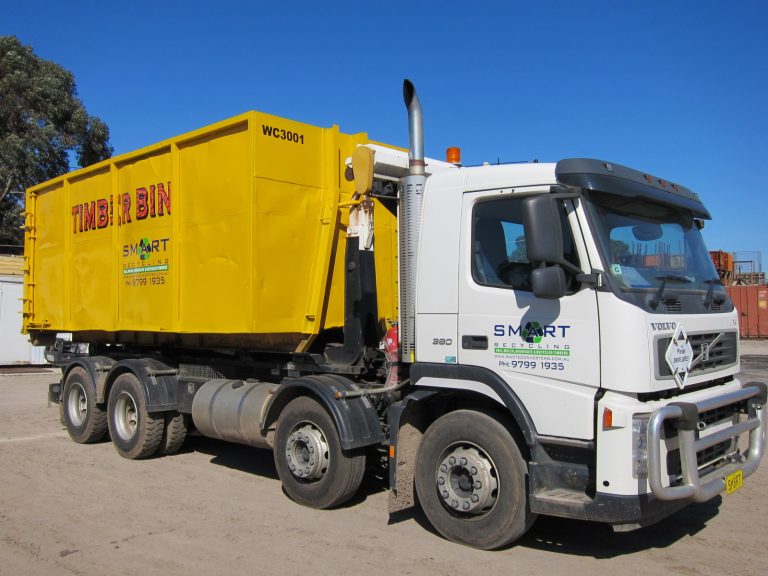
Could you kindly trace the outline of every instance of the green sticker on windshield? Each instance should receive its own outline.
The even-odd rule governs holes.
[[[620,264],[612,264],[611,266],[611,270],[613,274],[617,275],[621,275],[622,273],[622,268]]]

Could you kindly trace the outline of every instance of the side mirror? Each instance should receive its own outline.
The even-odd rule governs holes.
[[[522,203],[522,215],[525,234],[527,257],[530,262],[537,263],[561,263],[563,259],[563,248],[561,224],[558,201],[550,196],[540,195],[524,199]]]
[[[532,291],[536,297],[546,299],[560,299],[567,293],[567,283],[564,270],[559,266],[552,266],[532,269],[531,275]]]
[[[364,146],[359,146],[354,151],[352,157],[352,164],[356,194],[363,196],[370,193],[373,185],[374,171],[374,151]]]

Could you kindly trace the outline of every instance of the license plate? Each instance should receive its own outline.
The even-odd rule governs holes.
[[[732,494],[743,486],[743,471],[739,470],[725,477],[726,494]]]

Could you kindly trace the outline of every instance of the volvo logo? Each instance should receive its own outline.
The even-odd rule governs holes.
[[[707,343],[703,343],[700,345],[699,352],[698,356],[693,360],[691,367],[692,368],[701,362],[705,362],[709,361],[710,357],[710,352],[720,341],[725,335],[725,333],[719,333],[711,342]]]

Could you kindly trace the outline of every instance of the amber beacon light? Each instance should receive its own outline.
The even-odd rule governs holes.
[[[446,149],[446,161],[450,163],[458,165],[461,164],[461,151],[459,147],[450,147]]]

